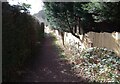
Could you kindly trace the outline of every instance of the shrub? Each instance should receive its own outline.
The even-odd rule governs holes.
[[[120,83],[120,58],[111,50],[109,50],[105,48],[99,48],[95,47],[91,48],[83,50],[83,53],[82,51],[81,56],[78,56],[80,57],[75,59],[80,61],[79,63],[74,66],[77,67],[81,68],[81,71],[82,69],[84,74],[83,76],[90,79],[91,81],[102,82],[116,82]]]
[[[38,41],[37,34],[36,35],[37,31],[36,28],[40,28],[40,26],[39,24],[35,25],[38,21],[35,19],[30,15],[26,13],[22,13],[14,7],[9,5],[8,3],[2,3],[2,29],[3,27],[2,32],[2,49],[3,47],[2,51],[3,67],[3,81],[6,80],[8,81],[13,80],[11,76],[13,76],[12,72],[16,72],[13,70],[17,70],[14,68],[19,67],[21,67],[23,65],[27,58],[31,57],[32,55],[33,57],[33,51],[35,47],[36,42]],[[40,33],[44,33],[43,31],[39,31]]]

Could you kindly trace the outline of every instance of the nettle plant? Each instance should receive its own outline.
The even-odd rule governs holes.
[[[120,57],[117,56],[114,52],[115,51],[109,50],[106,48],[101,48],[94,47],[87,49],[83,50],[79,58],[77,58],[78,61],[78,59],[82,61],[78,64],[74,66],[76,66],[82,69],[84,74],[84,77],[88,78],[92,81],[103,82],[113,82],[120,83]]]

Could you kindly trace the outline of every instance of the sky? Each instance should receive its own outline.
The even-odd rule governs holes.
[[[43,4],[42,0],[7,0],[11,5],[15,4],[14,5],[18,4],[18,2],[23,3],[31,4],[30,14],[34,15],[32,14],[37,13],[41,10],[42,10],[44,4]]]

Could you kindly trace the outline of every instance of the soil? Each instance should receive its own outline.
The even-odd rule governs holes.
[[[81,77],[77,77],[71,69],[71,66],[67,60],[63,59],[60,58],[60,54],[61,52],[60,48],[57,47],[54,43],[56,39],[54,39],[56,38],[50,35],[46,35],[43,40],[38,47],[38,49],[36,55],[27,61],[26,62],[25,66],[24,64],[25,70],[23,70],[17,71],[17,73],[22,79],[16,81],[23,82],[82,82],[80,83],[84,84],[86,83],[84,79]]]

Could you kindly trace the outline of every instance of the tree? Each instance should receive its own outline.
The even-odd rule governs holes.
[[[26,13],[30,13],[29,9],[31,9],[31,5],[30,4],[22,3],[18,3],[18,5],[13,5],[13,8],[17,9],[19,11]]]
[[[120,19],[120,10],[119,12],[120,7],[120,3],[118,2],[114,3],[96,2],[63,2],[45,2],[45,14],[46,12],[47,19],[51,26],[52,26],[56,29],[63,31],[66,31],[71,33],[76,37],[80,39],[81,42],[83,41],[84,37],[85,33],[92,31],[95,32],[111,32],[116,31],[120,32],[120,27],[119,23]],[[81,40],[80,37],[80,35],[83,35],[83,37]],[[77,31],[78,30],[80,31]]]
[[[120,19],[120,15],[119,17],[120,11],[120,2],[113,2],[115,3],[111,2],[90,2],[92,3],[85,4],[83,7],[83,9],[88,11],[88,13],[91,13],[93,17],[93,18],[97,24],[96,24],[95,28],[96,26],[96,31],[98,29],[98,25],[101,25],[99,24],[103,25],[104,23],[104,27],[106,24],[106,28],[100,30],[99,31],[107,32],[111,32],[116,31],[120,32],[120,28],[119,30],[120,24],[119,25]],[[107,29],[108,26],[110,28]]]
[[[89,2],[84,3],[86,2],[82,3],[66,2],[62,3],[64,2],[59,2],[55,3],[57,2],[47,3],[49,2],[45,3],[45,11],[47,18],[47,19],[51,26],[55,28],[56,29],[63,31],[69,32],[73,34],[76,37],[82,42],[84,41],[84,36],[87,31],[88,33],[88,29],[90,29],[93,27],[90,24],[94,22],[94,21],[91,14],[87,14],[89,13],[85,10],[84,11],[82,7],[85,3],[86,4]],[[80,38],[80,35],[83,35],[83,38]],[[87,24],[89,25],[86,25]]]

